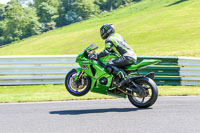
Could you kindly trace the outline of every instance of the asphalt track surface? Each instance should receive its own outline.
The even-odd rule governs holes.
[[[0,133],[125,133],[129,132],[138,133],[200,133],[200,97],[195,96],[187,97],[160,97],[155,104],[151,108],[147,109],[139,109],[133,106],[129,103],[128,99],[99,100],[79,101],[55,102],[27,103],[22,103],[0,104]]]

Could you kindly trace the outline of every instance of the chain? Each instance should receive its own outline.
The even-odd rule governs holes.
[[[127,95],[132,96],[132,95],[119,88],[117,88],[117,89]]]

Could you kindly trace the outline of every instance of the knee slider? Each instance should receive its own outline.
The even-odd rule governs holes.
[[[106,70],[110,73],[112,73],[112,68],[110,67],[106,67]]]

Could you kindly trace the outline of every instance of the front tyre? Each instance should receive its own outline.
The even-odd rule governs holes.
[[[153,80],[149,78],[145,77],[141,78],[140,78],[135,81],[134,82],[143,90],[144,94],[145,95],[141,96],[137,94],[134,92],[133,94],[128,96],[129,101],[135,106],[139,108],[147,108],[153,105],[157,99],[158,95],[158,91],[157,86]]]
[[[88,93],[90,89],[91,83],[91,79],[89,77],[85,76],[86,77],[80,77],[82,78],[77,81],[79,82],[76,81],[75,83],[74,79],[77,73],[75,69],[72,69],[67,75],[65,79],[65,84],[67,91],[71,94],[75,96],[82,96]],[[78,83],[78,86],[77,84]]]

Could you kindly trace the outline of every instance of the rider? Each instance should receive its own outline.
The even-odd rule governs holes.
[[[123,80],[126,79],[127,76],[125,72],[120,70],[119,68],[122,67],[137,63],[136,62],[137,58],[137,57],[134,51],[129,46],[125,41],[122,36],[117,33],[115,33],[115,29],[113,25],[111,24],[104,24],[100,29],[101,38],[105,40],[105,50],[98,54],[94,54],[90,55],[91,60],[92,59],[97,59],[106,56],[111,52],[114,52],[118,57],[119,58],[109,61],[106,65],[106,70],[116,76]]]

